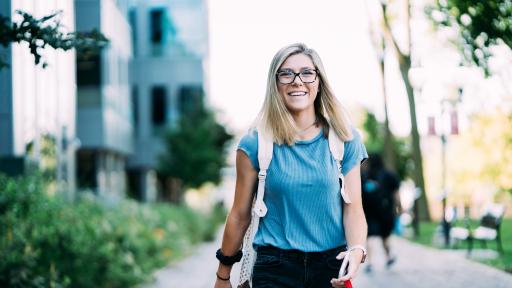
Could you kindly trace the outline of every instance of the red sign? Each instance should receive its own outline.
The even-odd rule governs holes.
[[[428,135],[431,136],[435,136],[436,134],[435,121],[435,117],[433,116],[429,116],[428,119]]]
[[[458,123],[458,118],[457,109],[456,111],[455,109],[450,112],[451,134],[453,135],[457,135],[459,134]]]

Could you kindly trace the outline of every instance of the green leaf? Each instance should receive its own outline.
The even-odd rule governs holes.
[[[41,50],[48,46],[66,51],[75,48],[80,53],[86,53],[88,54],[99,53],[100,50],[108,45],[109,41],[102,33],[95,29],[89,32],[64,32],[59,17],[64,12],[60,11],[39,18],[35,18],[30,14],[17,9],[16,13],[22,16],[22,21],[10,23],[10,19],[0,15],[0,44],[5,47],[12,43],[26,42],[29,46],[30,52],[34,57],[34,61],[36,65],[40,65],[44,68],[48,67],[48,63],[42,59]],[[5,60],[0,59],[0,69],[7,66]]]

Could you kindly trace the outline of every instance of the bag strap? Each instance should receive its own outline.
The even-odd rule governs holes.
[[[256,199],[253,212],[260,217],[264,217],[267,212],[267,208],[263,201],[265,192],[264,190],[267,171],[273,155],[273,138],[270,133],[266,131],[265,132],[261,126],[258,129],[258,160],[260,168],[260,171],[258,175],[259,181]],[[328,143],[331,154],[335,160],[337,166],[338,176],[340,184],[340,193],[344,202],[348,204],[352,203],[352,202],[345,188],[345,181],[341,165],[344,155],[344,143],[338,136],[332,128],[329,128]]]
[[[330,126],[329,131],[328,140],[330,152],[335,160],[337,166],[338,174],[340,185],[340,192],[344,202],[348,204],[352,203],[349,196],[346,192],[345,187],[345,181],[344,176],[342,173],[342,169],[341,165],[344,155],[344,143]]]
[[[268,168],[272,159],[273,153],[273,137],[260,126],[258,129],[258,158],[259,166],[260,170],[258,174],[258,185],[256,198],[255,203],[253,208],[253,212],[259,217],[264,217],[267,212],[267,208],[263,200],[265,192],[265,184],[267,173]]]
[[[259,222],[260,218],[265,216],[267,212],[267,208],[264,202],[265,184],[268,168],[272,159],[273,149],[273,138],[270,133],[266,133],[262,126],[257,126],[258,138],[258,159],[260,170],[258,174],[258,185],[256,197],[253,203],[251,222],[244,237],[243,244],[243,253],[238,288],[250,288],[251,286],[252,271],[256,257],[256,252],[253,248],[253,241],[259,226]]]

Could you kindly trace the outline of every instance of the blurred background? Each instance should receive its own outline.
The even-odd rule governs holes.
[[[203,241],[219,240],[218,233],[232,202],[234,190],[234,157],[239,138],[249,129],[263,102],[268,68],[275,51],[288,44],[302,41],[319,53],[326,67],[328,79],[363,137],[368,151],[381,154],[387,167],[400,176],[401,215],[397,220],[397,234],[412,241],[444,249],[467,251],[475,239],[489,244],[490,254],[474,259],[508,272],[512,271],[512,6],[512,1],[399,0],[329,1],[140,0],[0,0],[0,259],[0,287],[128,287],[151,281],[155,270],[187,258]],[[475,232],[482,227],[487,228],[482,235]]]

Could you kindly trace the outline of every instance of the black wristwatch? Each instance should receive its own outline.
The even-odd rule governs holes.
[[[243,253],[240,249],[235,255],[231,256],[227,256],[223,254],[221,249],[218,249],[216,253],[216,257],[219,261],[221,263],[224,265],[230,266],[234,264],[235,263],[240,261],[243,255]]]

